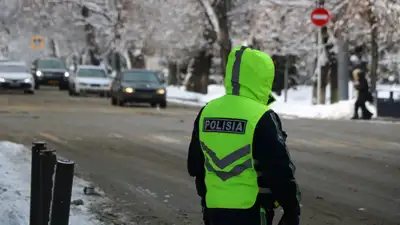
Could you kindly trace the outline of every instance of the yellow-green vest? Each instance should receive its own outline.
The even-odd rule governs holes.
[[[259,190],[257,179],[257,172],[254,167],[255,162],[252,155],[253,143],[253,138],[256,125],[265,112],[269,110],[268,106],[246,97],[231,95],[226,95],[208,103],[204,108],[201,114],[199,124],[199,136],[205,160],[205,165],[206,202],[207,208],[219,208],[246,209],[250,208],[255,204]]]

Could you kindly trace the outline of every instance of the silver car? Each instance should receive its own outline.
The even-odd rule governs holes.
[[[0,62],[0,89],[5,90],[23,90],[25,94],[34,94],[35,90],[35,80],[33,76],[30,72],[29,67],[25,63],[21,62]]]
[[[87,93],[99,94],[102,96],[109,96],[111,83],[111,79],[108,75],[104,68],[97,66],[83,65],[79,65],[76,70],[76,72],[69,77],[69,83],[68,88],[70,96],[74,96]]]

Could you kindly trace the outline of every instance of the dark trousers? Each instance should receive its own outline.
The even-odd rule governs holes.
[[[358,112],[361,107],[362,113],[362,118],[365,119],[370,119],[370,118],[372,114],[366,107],[365,102],[366,104],[366,100],[358,98],[355,103],[354,108],[354,114],[353,118],[359,118],[359,116]]]
[[[273,218],[274,216],[273,211],[262,212],[259,204],[256,203],[254,206],[249,209],[203,209],[203,219],[205,225],[272,225]]]

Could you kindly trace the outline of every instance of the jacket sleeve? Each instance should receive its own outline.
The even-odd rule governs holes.
[[[295,171],[295,167],[291,160],[286,144],[287,135],[282,129],[281,121],[276,113],[271,110],[263,115],[256,127],[253,143],[253,156],[259,163],[257,168],[261,171],[262,175],[259,179],[265,186],[270,188],[272,192],[273,198],[277,200],[284,210],[286,220],[292,220],[293,222],[289,222],[286,224],[297,224],[293,221],[297,220],[300,213],[300,209],[299,202],[300,194],[296,180],[294,175]]]
[[[204,172],[204,156],[201,149],[199,135],[199,121],[201,113],[203,109],[203,107],[198,114],[194,122],[193,128],[192,135],[189,147],[187,161],[187,169],[190,176],[194,177],[202,175]]]

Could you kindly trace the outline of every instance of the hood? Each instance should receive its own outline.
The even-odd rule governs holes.
[[[141,88],[146,89],[154,89],[163,88],[163,86],[159,84],[155,83],[150,83],[138,82],[140,83],[136,82],[125,82],[124,81],[123,86],[127,86],[131,87],[135,89]]]
[[[39,68],[36,70],[43,72],[68,72],[68,70],[64,68],[59,69],[61,68]]]
[[[30,78],[33,76],[29,73],[8,73],[0,72],[0,78],[9,79],[23,79]]]
[[[273,61],[269,55],[263,52],[247,47],[243,46],[234,48],[229,54],[226,68],[225,81],[226,95],[237,95],[249,98],[264,104],[269,105],[276,101],[272,94],[272,85],[273,85],[275,69]]]
[[[108,78],[102,78],[86,77],[77,77],[77,82],[82,83],[92,84],[96,84],[105,85],[110,83],[110,79]]]

